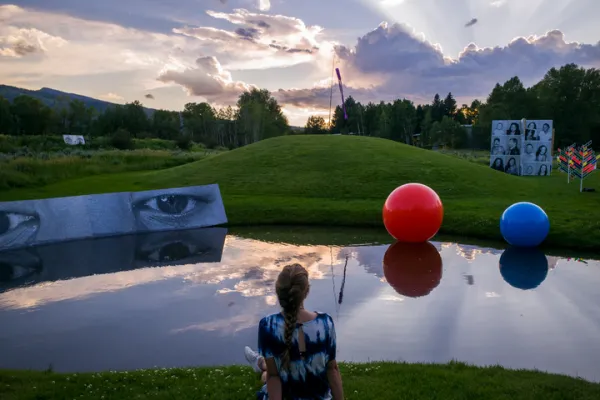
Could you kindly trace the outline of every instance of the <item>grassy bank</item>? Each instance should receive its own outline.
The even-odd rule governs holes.
[[[56,182],[82,177],[90,177],[95,175],[134,171],[158,170],[173,167],[200,160],[206,156],[202,153],[178,152],[154,150],[136,150],[128,151],[110,150],[88,152],[82,151],[70,154],[47,154],[43,156],[31,157],[0,158],[0,191],[16,188],[33,187],[38,187]]]
[[[220,186],[231,225],[287,224],[333,226],[362,226],[381,227],[381,209],[386,197],[395,187],[408,182],[420,182],[435,188],[445,205],[445,217],[441,233],[457,236],[497,240],[501,239],[498,225],[499,217],[506,207],[517,201],[532,201],[543,207],[550,216],[552,226],[547,246],[594,250],[600,241],[600,195],[596,193],[579,193],[577,184],[565,184],[565,176],[556,172],[550,177],[516,177],[495,171],[486,166],[450,156],[381,139],[343,136],[302,136],[274,138],[188,164],[165,170],[102,176],[65,181],[43,187],[0,192],[0,200],[28,199],[119,191],[152,189],[216,183]],[[597,173],[586,181],[586,186],[597,188],[600,178]]]
[[[489,400],[510,399],[545,400],[560,399],[595,400],[600,398],[600,384],[569,377],[533,371],[513,371],[498,367],[480,368],[458,363],[450,363],[446,365],[389,363],[349,364],[341,363],[341,370],[344,381],[346,400],[385,400],[484,399]],[[124,372],[111,372],[87,374],[59,374],[47,372],[11,371],[0,371],[0,396],[3,400],[102,399],[118,400],[143,399],[213,399],[242,400],[253,399],[255,391],[260,387],[257,376],[250,368],[234,366],[221,368],[162,369]]]

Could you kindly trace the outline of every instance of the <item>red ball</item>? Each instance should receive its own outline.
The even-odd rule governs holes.
[[[440,228],[443,220],[443,205],[437,193],[432,189],[425,185],[417,183],[409,183],[396,188],[388,197],[383,208],[383,222],[389,234],[396,239],[403,242],[419,243],[428,241],[436,235]]]
[[[420,297],[428,295],[432,290],[438,286],[442,278],[443,265],[441,256],[435,247],[430,242],[418,243],[410,243],[396,242],[388,248],[384,256],[383,263],[383,267],[384,275],[389,285],[393,287],[399,294],[409,297]]]

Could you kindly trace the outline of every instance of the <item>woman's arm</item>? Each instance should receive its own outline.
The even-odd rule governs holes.
[[[276,364],[273,358],[265,359],[267,368],[267,390],[268,396],[270,400],[282,400],[282,385],[281,380],[279,376]]]
[[[336,361],[332,359],[327,365],[327,376],[333,399],[334,400],[343,400],[344,398],[343,388],[341,374],[338,366]]]

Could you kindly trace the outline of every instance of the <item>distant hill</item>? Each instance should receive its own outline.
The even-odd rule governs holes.
[[[107,108],[116,106],[117,104],[89,97],[71,93],[64,92],[57,90],[45,87],[38,90],[31,90],[5,85],[0,85],[0,96],[5,98],[12,102],[17,97],[20,95],[25,95],[36,98],[41,101],[46,105],[50,107],[54,107],[61,102],[61,99],[74,100],[81,100],[86,106],[94,108],[100,112],[104,112]],[[145,108],[146,114],[150,115],[156,110],[149,108]]]

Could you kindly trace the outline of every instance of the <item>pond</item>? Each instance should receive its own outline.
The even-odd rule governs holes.
[[[546,256],[538,250],[523,252],[441,242],[415,246],[379,244],[351,232],[337,242],[357,243],[349,246],[281,243],[277,239],[290,242],[293,235],[228,233],[223,227],[198,230],[75,242],[0,253],[0,368],[23,369],[52,369],[59,371],[90,371],[244,363],[243,346],[257,346],[257,323],[263,315],[278,311],[273,282],[284,265],[297,262],[309,269],[311,289],[306,308],[328,312],[335,319],[338,338],[338,359],[349,361],[400,360],[410,362],[446,362],[453,359],[479,365],[499,364],[509,368],[538,369],[600,381],[600,262]],[[308,243],[335,237],[329,234],[304,232]]]

